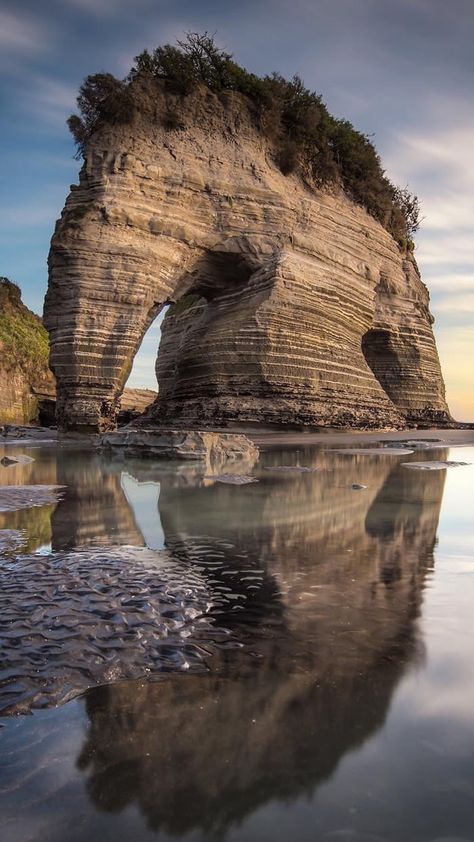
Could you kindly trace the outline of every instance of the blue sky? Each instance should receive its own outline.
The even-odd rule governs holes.
[[[25,302],[40,313],[46,285],[48,243],[71,183],[76,183],[79,167],[65,122],[74,107],[78,86],[86,74],[105,70],[124,77],[138,51],[181,37],[188,30],[217,32],[217,40],[248,68],[260,74],[276,70],[288,76],[298,73],[310,87],[321,93],[333,114],[350,119],[360,130],[372,134],[390,177],[420,195],[424,220],[417,238],[417,259],[431,294],[436,334],[451,407],[458,419],[474,420],[474,88],[474,0],[353,0],[135,0],[15,0],[0,0],[1,157],[0,182],[0,272],[21,285]],[[155,326],[146,338],[134,367],[133,383],[154,387],[154,358],[159,330]]]

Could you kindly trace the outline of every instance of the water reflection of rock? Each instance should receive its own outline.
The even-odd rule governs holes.
[[[11,512],[0,513],[0,530],[14,530],[20,533],[22,537],[21,544],[16,548],[24,552],[32,552],[42,545],[47,545],[51,540],[51,518],[55,505],[46,505],[40,507],[24,508]],[[59,484],[55,462],[50,457],[49,449],[34,448],[34,462],[13,464],[6,467],[0,467],[0,485],[21,486],[41,485],[46,486],[55,486]],[[19,451],[0,446],[0,456],[14,454]]]
[[[285,474],[262,471],[259,483],[239,488],[219,486],[177,488],[163,480],[158,504],[168,546],[176,556],[198,563],[225,555],[225,564],[221,573],[237,595],[243,586],[239,581],[242,566],[263,569],[282,596],[289,643],[288,660],[291,666],[299,659],[304,668],[309,647],[314,646],[313,659],[322,656],[324,669],[330,659],[342,674],[365,654],[369,662],[375,637],[379,650],[403,630],[403,624],[415,615],[420,601],[420,587],[426,568],[431,564],[445,476],[418,474],[415,482],[408,481],[399,459],[342,456],[314,451],[298,456],[303,464],[318,464],[320,472],[308,474]],[[350,486],[355,479],[368,487],[357,492]],[[237,615],[241,625],[246,623],[244,610]]]
[[[154,460],[122,458],[97,452],[69,450],[65,459],[59,458],[57,466],[57,482],[66,487],[63,497],[52,518],[53,550],[59,551],[96,546],[129,544],[143,547],[145,537],[137,523],[136,515],[140,516],[139,501],[136,514],[127,497],[126,479],[135,480],[138,484],[153,483],[159,487],[162,480],[179,488],[189,485],[195,487],[211,481],[205,477],[213,471],[199,464],[163,462],[158,466]],[[252,469],[254,462],[240,460],[225,469],[237,472]],[[155,518],[159,523],[159,515],[155,505]]]
[[[172,676],[156,684],[130,683],[99,688],[87,694],[86,705],[90,726],[78,763],[87,776],[88,793],[97,809],[116,812],[135,802],[150,828],[174,834],[224,831],[267,802],[309,794],[333,771],[345,753],[359,745],[383,724],[393,693],[405,669],[421,651],[416,629],[424,577],[432,562],[444,477],[438,473],[407,473],[388,457],[375,460],[320,454],[314,457],[322,469],[318,474],[286,475],[261,472],[261,483],[245,487],[186,486],[169,477],[161,477],[160,511],[168,546],[173,553],[205,569],[210,559],[209,580],[221,583],[224,577],[236,598],[246,591],[242,568],[264,569],[267,589],[260,589],[259,624],[244,610],[236,612],[235,629],[244,647],[239,650],[214,652],[209,676]],[[350,486],[353,479],[368,486],[367,490],[355,492]],[[269,599],[268,582],[276,585]]]
[[[274,672],[263,669],[252,676],[231,678],[189,676],[153,684],[116,685],[97,689],[87,695],[86,708],[91,724],[77,765],[87,774],[87,791],[97,809],[116,813],[135,802],[150,828],[179,836],[196,830],[217,832],[237,823],[267,801],[310,795],[318,784],[330,775],[346,752],[357,747],[383,723],[394,688],[403,670],[402,662],[382,662],[361,677],[354,671],[344,682],[320,681],[315,673],[285,675],[276,668]]]
[[[52,547],[54,551],[65,551],[89,546],[118,545],[125,544],[143,547],[144,541],[122,489],[120,472],[109,470],[107,461],[98,454],[78,451],[68,451],[67,459],[58,459],[58,482],[66,487],[63,498],[52,516]]]

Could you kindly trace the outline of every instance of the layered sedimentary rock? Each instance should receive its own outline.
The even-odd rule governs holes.
[[[164,304],[176,304],[166,320],[158,367],[160,394],[152,415],[160,421],[210,425],[236,421],[371,426],[450,422],[433,334],[428,295],[410,251],[405,253],[381,225],[339,191],[315,191],[294,175],[284,176],[273,162],[268,140],[257,131],[244,98],[230,91],[217,96],[202,88],[180,102],[180,130],[170,130],[159,116],[169,111],[168,95],[154,83],[152,97],[143,82],[143,103],[129,124],[103,125],[88,141],[79,186],[72,189],[52,240],[45,322],[51,336],[51,364],[58,381],[58,417],[61,425],[72,428],[106,429],[114,426],[119,397],[144,334]]]
[[[54,379],[48,367],[48,337],[40,319],[22,303],[20,289],[6,278],[0,278],[0,423],[25,423],[38,419],[40,401],[54,392]]]

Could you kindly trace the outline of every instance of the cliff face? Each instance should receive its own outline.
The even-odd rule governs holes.
[[[449,417],[429,313],[429,296],[410,253],[404,253],[380,224],[342,194],[311,190],[297,176],[284,176],[273,163],[268,141],[257,132],[240,96],[230,91],[218,96],[201,89],[182,106],[182,130],[169,130],[158,119],[170,103],[146,99],[130,124],[104,125],[89,141],[79,187],[73,187],[51,243],[49,286],[45,304],[45,322],[51,337],[51,364],[58,381],[58,420],[64,427],[102,429],[114,426],[119,396],[145,332],[164,304],[179,302],[165,319],[162,345],[157,365],[160,395],[152,415],[159,420],[197,424],[243,421],[332,425],[377,426],[449,422]]]
[[[20,291],[17,286],[4,278],[0,278],[0,423],[25,423],[37,419],[39,403],[41,399],[54,393],[54,379],[48,367],[48,336],[39,318],[22,303]]]

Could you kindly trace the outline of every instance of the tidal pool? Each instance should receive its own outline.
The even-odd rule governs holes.
[[[314,840],[455,842],[474,839],[474,533],[473,524],[474,448],[434,446],[407,456],[406,449],[378,455],[313,446],[263,448],[258,465],[241,465],[241,473],[259,480],[247,483],[222,482],[203,467],[115,458],[73,447],[0,445],[0,456],[22,454],[35,459],[0,467],[0,648],[0,839],[4,842],[114,842],[147,840],[309,842]],[[19,486],[56,489],[52,495],[17,508],[4,500],[20,499]],[[404,463],[426,461],[473,462],[448,470],[406,470]]]

